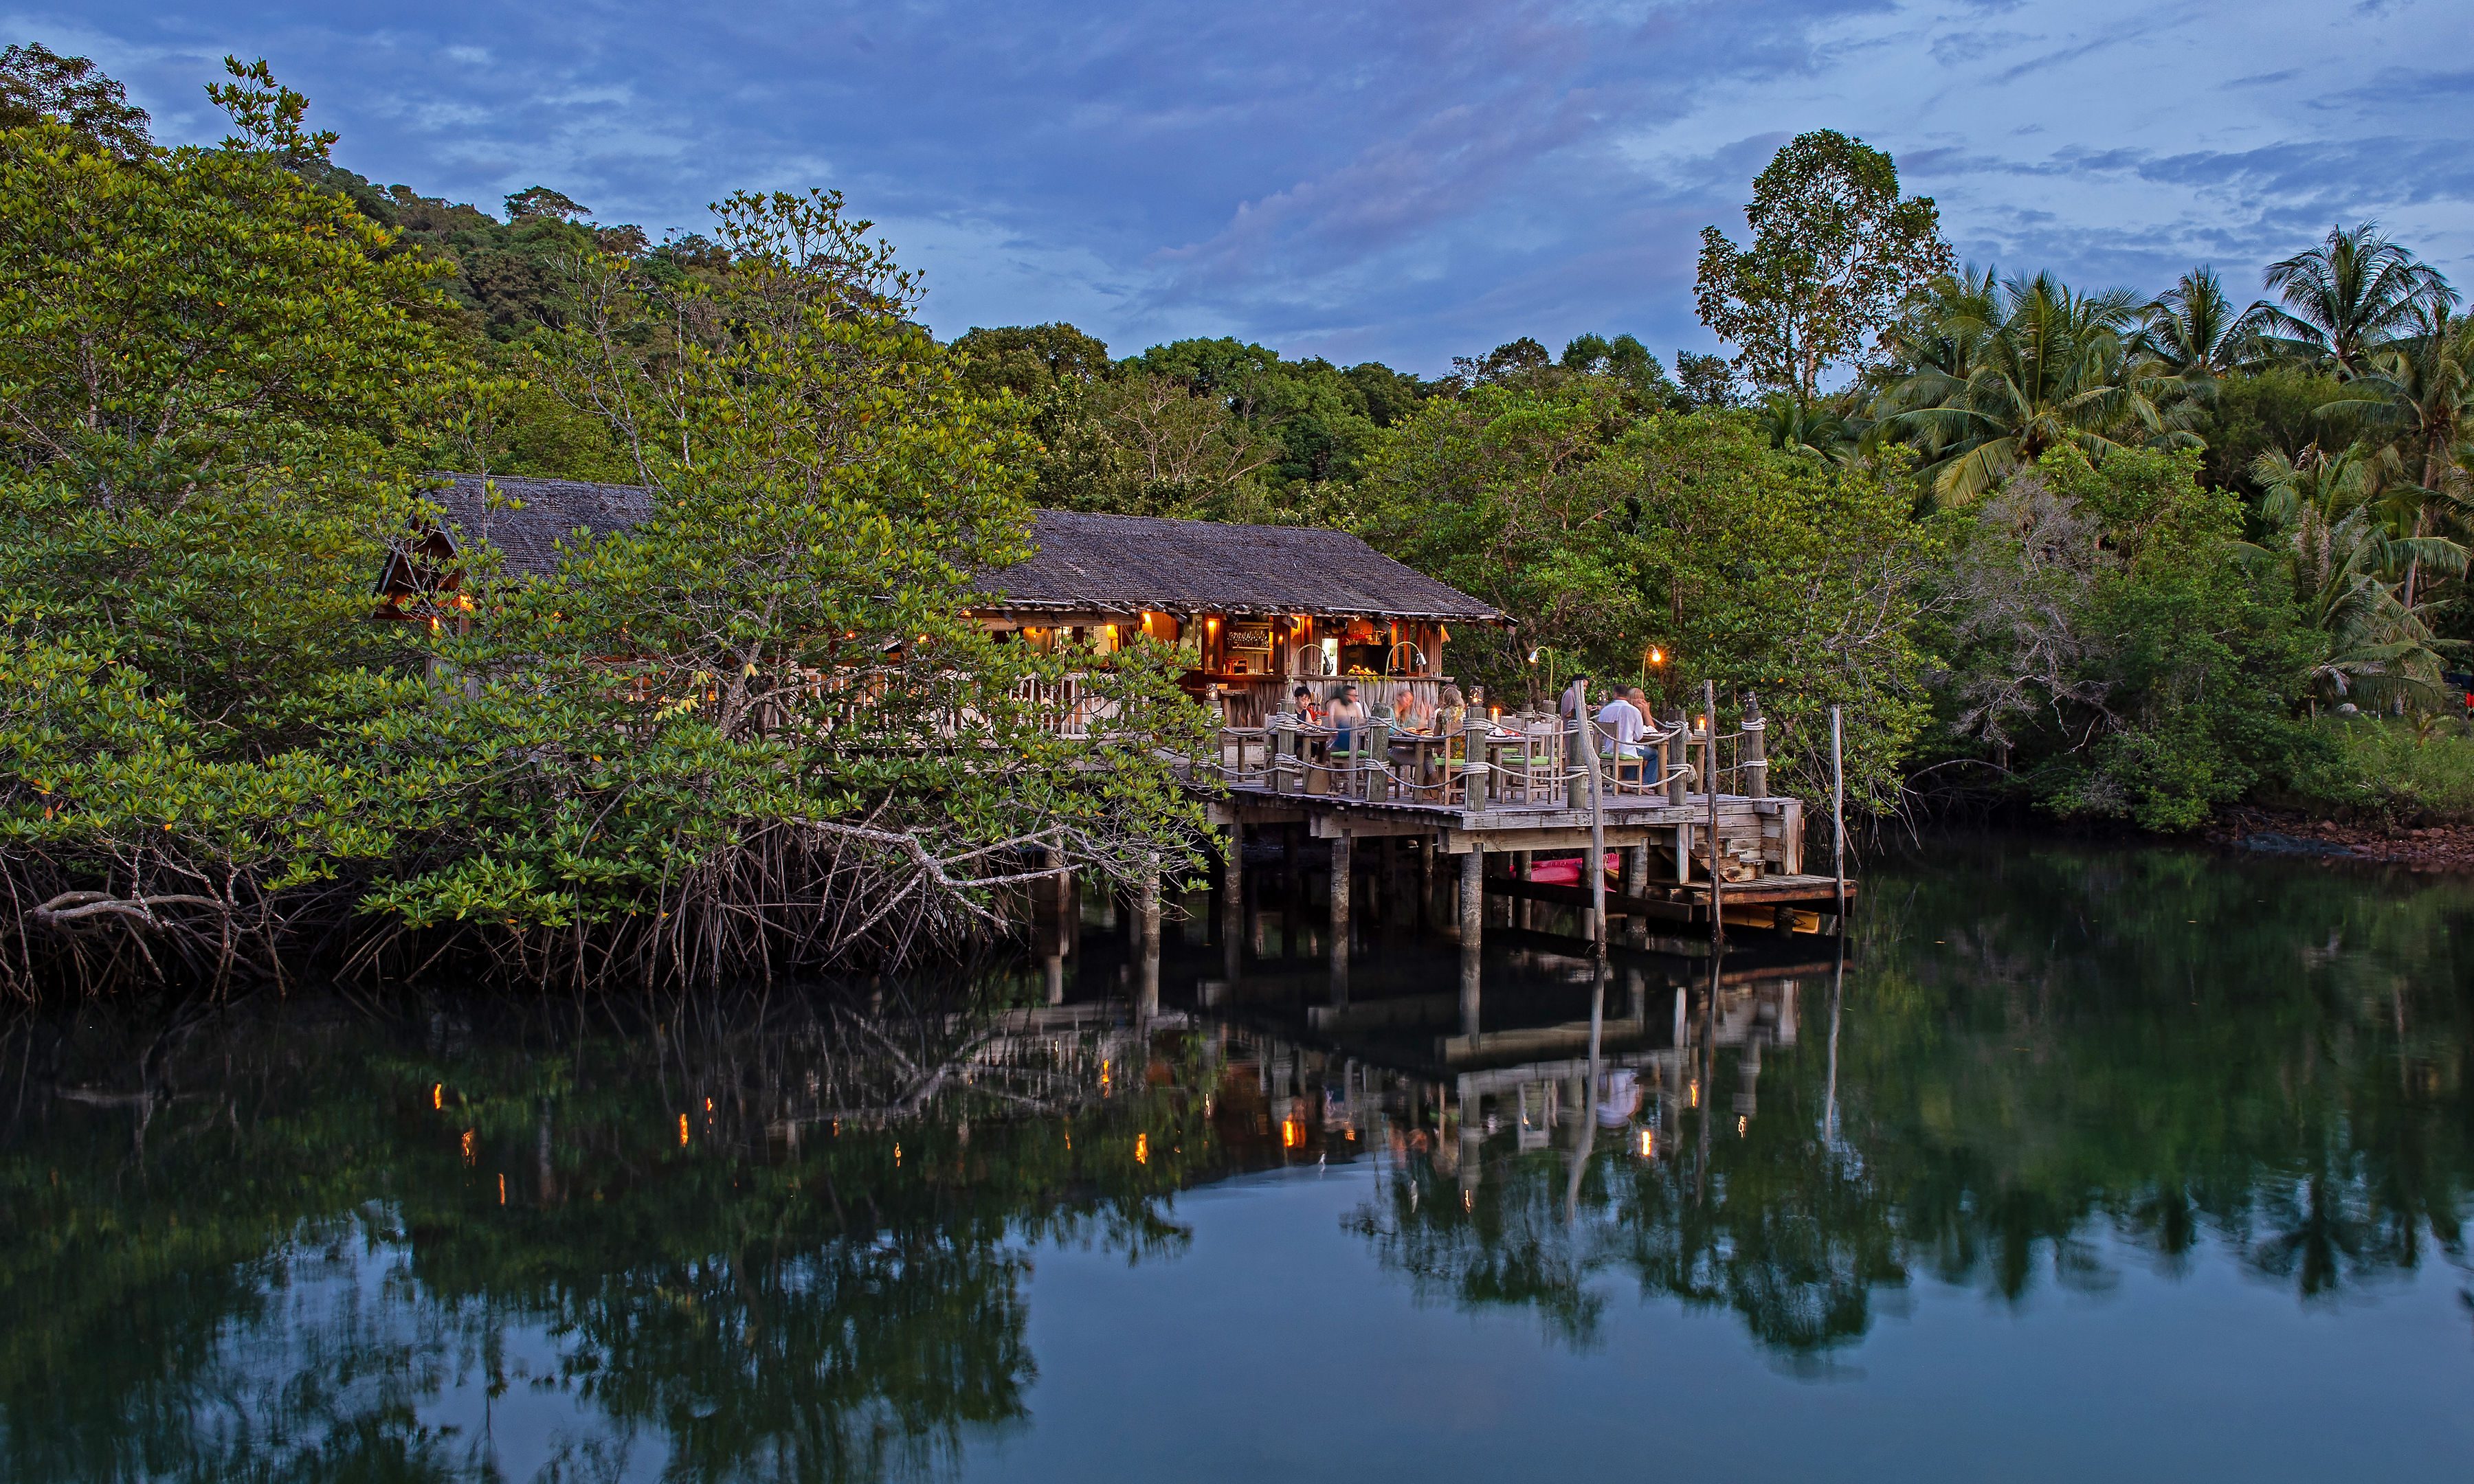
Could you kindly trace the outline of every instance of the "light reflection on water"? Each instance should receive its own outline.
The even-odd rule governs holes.
[[[981,983],[976,1016],[958,988],[678,1004],[258,1003],[221,1017],[157,1006],[30,1019],[9,1032],[0,1189],[0,1472],[10,1478],[996,1478],[1505,1475],[1560,1467],[1690,1467],[1723,1477],[2076,1477],[2135,1455],[2139,1472],[2280,1477],[2430,1467],[2466,1456],[2474,1339],[2462,1225],[2474,1166],[2467,977],[2455,943],[2474,921],[2474,885],[2191,853],[1980,841],[1872,874],[1858,948],[1840,982],[1826,946],[1747,944],[1710,1000],[1701,965],[1620,952],[1606,978],[1496,918],[1478,1039],[1461,1040],[1457,950],[1420,928],[1410,891],[1361,885],[1362,942],[1336,988],[1312,892],[1257,876],[1233,981],[1208,895],[1169,936],[1158,1023],[1128,1025],[1121,995],[1141,978],[1120,914],[1087,901],[1072,955]]]

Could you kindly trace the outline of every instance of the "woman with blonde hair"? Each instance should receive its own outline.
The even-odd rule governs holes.
[[[1457,684],[1447,684],[1442,686],[1439,702],[1432,716],[1432,731],[1439,736],[1460,732],[1464,729],[1466,716],[1466,702]]]

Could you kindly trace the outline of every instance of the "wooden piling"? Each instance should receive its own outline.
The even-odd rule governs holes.
[[[1846,882],[1844,857],[1842,729],[1841,708],[1833,705],[1831,709],[1831,755],[1832,864],[1835,895],[1836,931],[1843,937],[1846,931]]]
[[[1225,976],[1233,984],[1239,974],[1244,911],[1244,843],[1245,827],[1242,820],[1232,818],[1228,825],[1224,850],[1222,892],[1222,930]]]
[[[1719,800],[1716,778],[1716,715],[1714,698],[1714,681],[1705,681],[1706,741],[1705,756],[1710,766],[1706,782],[1708,808],[1710,939],[1713,950],[1723,944],[1723,871],[1720,852]]]
[[[1342,833],[1330,841],[1329,901],[1329,924],[1334,964],[1345,962],[1347,952],[1350,911],[1350,890],[1353,863],[1350,836]]]
[[[1679,706],[1671,709],[1665,724],[1667,730],[1675,734],[1670,752],[1662,750],[1661,760],[1668,770],[1669,775],[1666,786],[1668,802],[1672,807],[1682,808],[1686,802],[1686,779],[1677,765],[1688,763],[1690,754],[1688,731],[1685,710]]]
[[[1741,764],[1746,777],[1745,795],[1754,799],[1768,799],[1765,726],[1756,694],[1746,693]]]
[[[1480,985],[1485,897],[1484,883],[1485,850],[1474,847],[1460,858],[1458,909],[1461,957],[1460,1002],[1463,1033],[1474,1044],[1479,1034]]]
[[[1147,1021],[1156,1017],[1159,1011],[1161,895],[1160,863],[1155,854],[1147,860],[1138,888],[1138,921],[1140,966],[1138,1017]]]

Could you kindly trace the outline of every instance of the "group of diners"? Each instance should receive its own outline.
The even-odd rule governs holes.
[[[1329,729],[1333,748],[1345,752],[1352,747],[1355,734],[1376,719],[1361,698],[1360,687],[1352,682],[1336,686],[1327,700],[1318,703],[1309,685],[1297,684],[1292,697],[1292,712],[1302,725]],[[1392,727],[1397,732],[1437,736],[1458,734],[1466,724],[1468,707],[1457,684],[1442,685],[1437,703],[1427,704],[1413,686],[1404,685],[1390,706]]]
[[[1606,701],[1590,714],[1600,754],[1621,762],[1662,761],[1660,731],[1650,717],[1650,705],[1641,685],[1617,682],[1605,689]],[[1334,750],[1350,751],[1356,733],[1377,719],[1362,700],[1359,684],[1349,681],[1334,687],[1327,699],[1319,702],[1309,686],[1299,682],[1293,691],[1291,712],[1301,725],[1329,730]],[[1403,685],[1390,706],[1388,719],[1395,732],[1417,735],[1450,735],[1460,733],[1468,719],[1467,706],[1457,684],[1442,685],[1437,703],[1427,704],[1413,686]],[[1559,713],[1565,723],[1589,710],[1590,681],[1576,676],[1561,697]]]

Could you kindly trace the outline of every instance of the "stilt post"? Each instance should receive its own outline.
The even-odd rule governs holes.
[[[1460,999],[1463,1034],[1474,1042],[1479,1033],[1480,978],[1484,916],[1484,848],[1474,845],[1460,860],[1458,903],[1461,960]]]
[[[1714,681],[1705,681],[1705,726],[1707,738],[1704,754],[1709,766],[1709,776],[1705,780],[1709,808],[1709,849],[1710,936],[1713,952],[1724,942],[1723,920],[1723,874],[1720,852],[1719,823],[1719,798],[1716,782],[1716,721]]]
[[[1831,773],[1832,861],[1838,933],[1843,937],[1846,931],[1846,882],[1844,859],[1842,724],[1841,708],[1833,705],[1831,709]]]
[[[1757,694],[1747,693],[1745,698],[1744,735],[1741,762],[1746,778],[1746,796],[1755,799],[1768,799],[1765,722],[1761,717]]]

